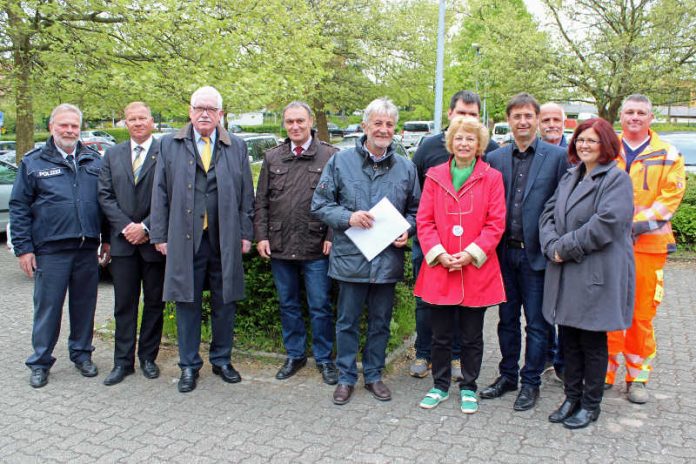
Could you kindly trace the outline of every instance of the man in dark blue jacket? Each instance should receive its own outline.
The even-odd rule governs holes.
[[[503,174],[506,196],[506,226],[505,233],[498,247],[498,251],[507,300],[499,306],[498,336],[502,358],[499,366],[500,376],[495,382],[480,393],[481,398],[495,398],[518,388],[518,378],[521,378],[521,389],[513,408],[518,411],[528,410],[536,404],[544,366],[549,327],[542,314],[542,304],[546,259],[540,248],[538,221],[546,202],[554,193],[560,179],[569,167],[565,150],[542,141],[537,135],[540,107],[537,101],[529,94],[521,93],[512,98],[506,109],[507,119],[514,137],[513,142],[488,154],[485,161]],[[524,307],[526,340],[524,366],[520,371],[521,337],[520,319]]]
[[[98,281],[98,254],[102,224],[102,218],[97,197],[97,182],[101,166],[99,154],[79,143],[82,114],[78,108],[69,104],[61,104],[54,109],[49,120],[50,136],[45,146],[27,153],[22,159],[10,199],[10,221],[15,254],[19,257],[20,267],[27,276],[35,278],[32,342],[34,352],[25,363],[31,369],[30,386],[40,388],[47,384],[49,371],[55,360],[52,353],[58,339],[64,301],[68,288],[71,329],[68,344],[70,359],[84,377],[94,377],[99,372],[91,360],[93,330]],[[110,245],[104,243],[101,249],[102,259],[108,262]]]

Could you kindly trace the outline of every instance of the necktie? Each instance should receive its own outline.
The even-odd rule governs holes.
[[[66,156],[66,161],[67,161],[76,169],[75,159],[74,155],[70,154]]]
[[[209,137],[201,137],[201,139],[205,144],[201,153],[201,160],[205,170],[207,172],[209,169],[212,156],[211,151],[211,145]],[[207,230],[208,224],[207,209],[204,215],[203,226],[203,230]]]
[[[201,156],[201,160],[203,165],[206,172],[209,170],[210,165],[212,156],[210,138],[208,137],[201,137],[201,139],[205,144],[200,156]]]
[[[132,163],[132,167],[134,176],[134,182],[137,184],[139,177],[143,164],[143,158],[141,155],[144,149],[139,145],[134,148],[135,157]]]
[[[301,155],[304,150],[302,146],[297,146],[294,148],[295,156],[298,157]]]

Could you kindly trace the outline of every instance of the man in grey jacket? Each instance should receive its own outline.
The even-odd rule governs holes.
[[[181,377],[177,388],[182,394],[194,390],[203,362],[199,354],[201,335],[202,294],[207,281],[211,292],[211,325],[212,337],[209,353],[213,373],[229,383],[241,382],[241,376],[230,363],[237,301],[244,297],[244,274],[241,255],[250,251],[253,234],[253,186],[246,145],[241,139],[230,134],[219,124],[222,117],[222,97],[214,87],[203,87],[192,93],[189,112],[191,122],[176,133],[163,137],[157,162],[152,198],[150,240],[162,254],[167,255],[163,295],[164,300],[176,302]]]
[[[337,153],[327,163],[313,197],[312,212],[334,230],[329,266],[329,276],[339,281],[338,318],[336,325],[337,356],[336,363],[339,370],[339,382],[333,394],[333,402],[338,405],[349,403],[357,378],[357,354],[359,346],[360,315],[364,304],[368,310],[368,331],[362,358],[365,387],[379,401],[389,401],[392,394],[381,378],[385,360],[396,282],[403,278],[404,250],[408,238],[415,230],[415,219],[420,193],[415,166],[407,159],[395,153],[392,141],[398,117],[398,109],[389,99],[381,98],[370,103],[364,113],[362,125],[365,135],[358,140],[355,147]],[[350,227],[371,228],[374,218],[368,211],[385,196],[411,225],[410,229],[369,262],[344,232]]]

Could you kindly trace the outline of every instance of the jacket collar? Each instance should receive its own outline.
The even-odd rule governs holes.
[[[447,162],[434,167],[427,171],[426,176],[431,178],[439,185],[454,197],[456,197],[469,190],[470,186],[482,178],[490,167],[490,165],[484,161],[482,157],[478,157],[472,173],[465,183],[462,186],[459,191],[455,191],[452,181],[450,170],[450,168],[453,156],[450,156]]]
[[[312,139],[310,144],[307,150],[306,150],[298,157],[292,152],[291,147],[291,142],[289,138],[286,138],[283,143],[284,149],[282,156],[282,160],[287,160],[297,158],[303,159],[306,158],[314,158],[318,151],[318,147],[320,142],[316,136],[316,130],[311,130]]]
[[[370,155],[370,153],[363,147],[368,136],[362,135],[356,142],[355,149],[358,154],[363,158],[363,165],[368,164],[375,164],[384,165],[390,167],[394,164],[395,145],[393,141],[392,142],[387,149],[383,157],[381,157],[379,161],[374,161]]]
[[[174,139],[181,140],[189,139],[193,141],[193,127],[190,122],[183,127],[174,135]],[[225,145],[230,146],[231,144],[231,140],[227,131],[218,123],[217,130],[217,140],[218,140]]]
[[[50,136],[45,144],[41,149],[41,157],[52,162],[63,164],[67,162],[57,149],[53,136]],[[74,153],[76,160],[78,164],[100,158],[100,155],[95,151],[83,145],[81,141],[78,141]]]

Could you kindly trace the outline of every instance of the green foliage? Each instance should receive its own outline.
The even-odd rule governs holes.
[[[274,352],[284,353],[277,296],[274,284],[269,261],[262,259],[252,248],[252,252],[244,257],[246,299],[237,303],[237,314],[235,326],[235,347],[246,350]],[[410,261],[410,253],[406,254],[405,282],[397,284],[394,309],[390,327],[391,335],[388,346],[388,351],[394,350],[415,331],[415,301],[412,291],[412,283],[413,279]],[[163,334],[171,340],[176,340],[176,309],[174,303],[167,303],[165,311]],[[203,298],[202,332],[201,339],[206,342],[210,342],[210,293],[206,291]],[[367,311],[364,311],[361,320],[361,349],[364,345],[367,323]],[[334,284],[332,291],[332,302],[336,301],[338,293],[338,285]],[[305,327],[310,327],[308,314],[305,307]],[[310,336],[307,345],[312,345]],[[303,296],[302,301],[307,301]]]
[[[690,174],[687,179],[687,188],[682,202],[672,220],[672,225],[676,240],[680,249],[689,249],[693,250],[696,246],[696,175]]]

